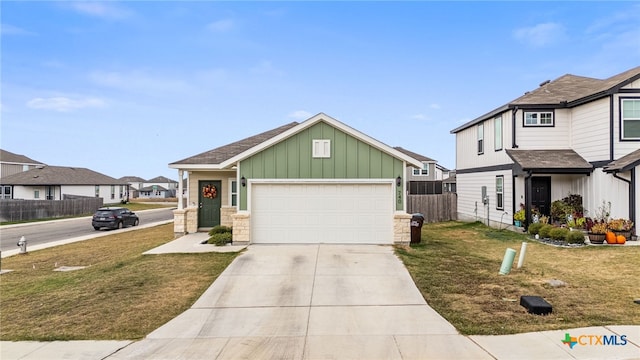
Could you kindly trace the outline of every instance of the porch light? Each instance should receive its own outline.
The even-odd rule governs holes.
[[[399,188],[400,185],[401,187],[402,179],[399,175],[396,179],[396,184]]]
[[[245,177],[244,176],[240,179],[241,181],[241,186],[244,187],[245,187],[247,182]]]

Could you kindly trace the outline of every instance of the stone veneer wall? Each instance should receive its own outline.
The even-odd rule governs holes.
[[[174,236],[177,237],[187,234],[186,227],[186,209],[177,209],[173,211],[174,217]]]
[[[222,206],[221,209],[221,225],[224,226],[232,227],[233,225],[233,220],[232,215],[236,213],[237,211],[236,207],[234,206]]]
[[[404,213],[396,213],[394,216],[393,230],[394,236],[394,244],[409,244],[411,240],[411,234],[410,221],[412,217],[410,214]]]
[[[245,212],[240,213],[236,213],[231,215],[233,222],[233,238],[232,243],[235,245],[245,245],[250,243],[251,232],[250,225],[250,214]]]

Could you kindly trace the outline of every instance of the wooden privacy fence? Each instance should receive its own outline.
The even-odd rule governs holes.
[[[444,193],[442,194],[420,195],[408,195],[407,204],[408,213],[422,213],[425,217],[425,222],[439,222],[444,221],[457,220],[457,193]]]
[[[103,205],[103,198],[87,197],[81,198],[58,200],[0,200],[0,221],[7,222],[52,218],[90,214]]]

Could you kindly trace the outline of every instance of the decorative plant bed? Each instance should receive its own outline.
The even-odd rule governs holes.
[[[583,244],[577,243],[567,243],[566,241],[550,239],[551,238],[540,238],[536,239],[535,237],[532,237],[532,239],[538,242],[548,245],[559,247],[572,248],[583,247],[587,245],[588,244],[582,243]]]

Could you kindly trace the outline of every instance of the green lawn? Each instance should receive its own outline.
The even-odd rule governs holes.
[[[422,230],[422,243],[411,247],[397,247],[397,253],[406,265],[427,302],[464,334],[504,334],[605,325],[640,325],[640,306],[632,301],[640,296],[640,246],[592,246],[577,248],[558,248],[532,241],[524,235],[505,230],[501,231],[489,228],[479,223],[446,222],[434,224],[425,224]],[[498,275],[505,251],[509,247],[518,251],[517,262],[522,241],[528,241],[527,256],[521,269],[514,267],[509,275]],[[528,314],[525,308],[518,304],[521,295],[541,296],[553,305],[553,313],[546,316]],[[567,283],[566,287],[553,288],[546,283],[552,279],[558,279]]]

